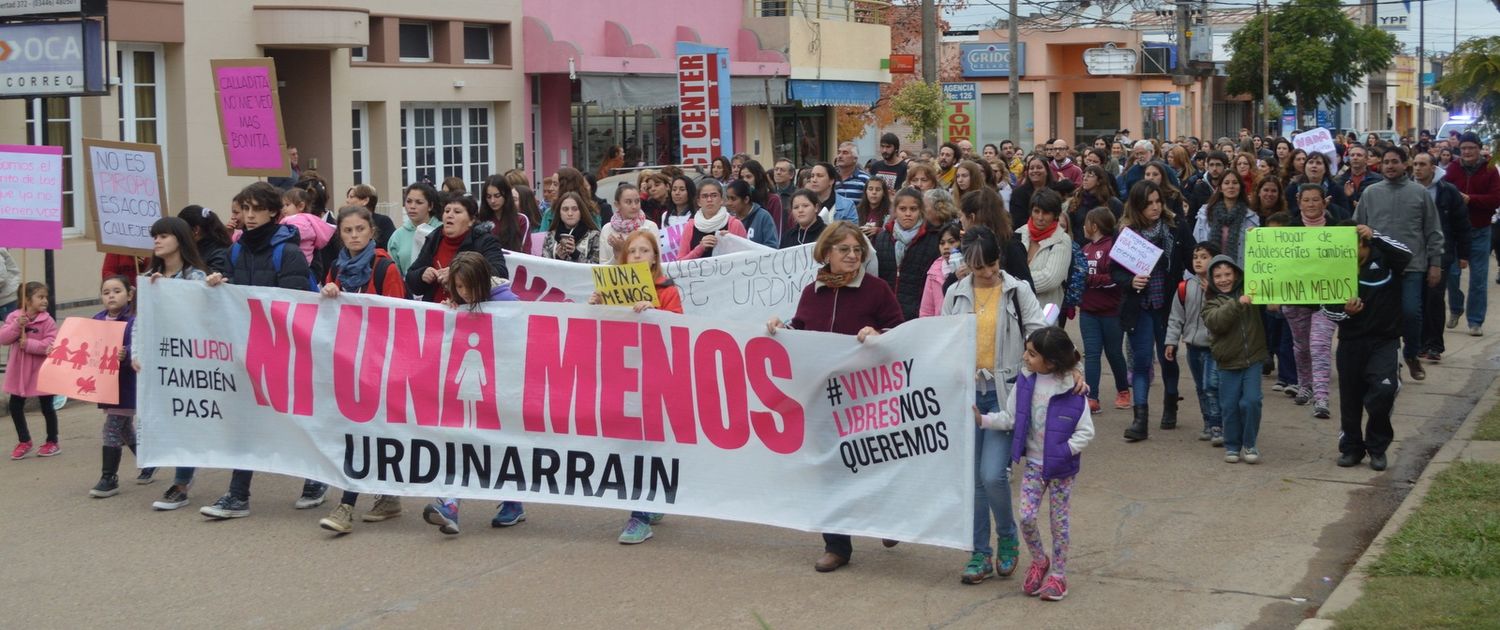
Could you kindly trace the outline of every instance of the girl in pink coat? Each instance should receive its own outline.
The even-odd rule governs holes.
[[[958,249],[961,238],[961,226],[956,223],[951,223],[942,230],[939,243],[940,254],[927,272],[926,280],[918,317],[928,317],[942,314],[942,306],[945,295],[947,278],[957,271],[957,263],[952,256]]]
[[[12,346],[3,386],[4,392],[10,394],[9,408],[17,433],[19,442],[12,452],[11,459],[18,460],[27,456],[34,448],[26,421],[24,408],[27,398],[38,398],[46,425],[46,440],[37,453],[43,458],[58,454],[58,421],[51,394],[43,394],[36,389],[39,371],[55,338],[57,327],[47,310],[49,296],[45,285],[38,282],[28,282],[23,287],[20,309],[11,313],[0,328],[0,344]]]

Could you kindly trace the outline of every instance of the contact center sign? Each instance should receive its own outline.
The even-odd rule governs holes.
[[[732,153],[733,141],[729,62],[729,50],[686,43],[677,43],[679,109],[680,162],[690,165],[708,165],[715,156]]]

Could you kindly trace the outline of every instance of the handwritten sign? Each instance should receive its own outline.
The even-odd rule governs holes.
[[[62,190],[63,165],[61,147],[0,145],[0,247],[48,249],[60,249],[63,201]]]
[[[1149,275],[1163,254],[1163,249],[1155,245],[1131,229],[1125,228],[1118,234],[1110,252],[1111,259],[1136,275]]]
[[[1294,136],[1293,141],[1295,148],[1302,149],[1308,153],[1322,153],[1329,158],[1331,172],[1338,169],[1338,160],[1337,151],[1332,136],[1326,128],[1319,127]]]
[[[1342,303],[1357,295],[1358,251],[1358,237],[1355,227],[1304,228],[1255,228],[1248,231],[1245,259],[1245,291],[1256,304],[1329,304]]]
[[[274,63],[271,58],[211,60],[217,108],[225,154],[228,174],[271,177],[286,176],[291,172],[286,153],[286,143],[279,103],[278,84]]]
[[[160,147],[156,145],[116,142],[85,138],[83,142],[86,187],[90,212],[89,219],[98,251],[132,255],[150,255],[153,250],[153,239],[149,230],[156,221],[166,216],[165,183],[163,173]]]
[[[119,375],[121,370],[132,370],[128,355],[123,361],[120,357],[126,323],[119,321],[106,321],[80,317],[70,317],[64,321],[38,375],[38,391],[104,404],[119,403]]]
[[[644,262],[625,265],[607,265],[595,266],[591,268],[596,292],[600,295],[601,304],[607,305],[628,306],[645,301],[659,306],[654,279],[651,274],[649,263]]]

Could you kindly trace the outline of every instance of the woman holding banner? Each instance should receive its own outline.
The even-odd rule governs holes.
[[[700,183],[698,190],[698,199],[699,209],[688,224],[686,229],[691,231],[690,235],[685,233],[679,240],[679,253],[676,260],[688,260],[713,256],[713,251],[717,244],[718,237],[726,233],[746,238],[747,232],[743,223],[726,210],[722,204],[724,197],[724,185],[713,179],[706,179]]]
[[[444,286],[449,273],[448,268],[458,253],[472,251],[483,256],[497,276],[503,279],[508,278],[503,249],[499,241],[493,235],[473,229],[478,220],[478,206],[474,199],[466,195],[453,195],[447,199],[443,207],[441,228],[429,235],[419,254],[405,275],[406,286],[414,296],[423,301],[441,303],[450,298]]]
[[[863,342],[901,324],[903,320],[901,308],[892,289],[878,277],[865,273],[865,261],[868,255],[866,240],[859,228],[848,222],[836,221],[825,230],[814,245],[812,259],[820,266],[814,282],[803,289],[795,314],[789,325],[776,316],[767,321],[767,332],[773,335],[785,328],[853,335]],[[852,554],[852,540],[849,535],[824,533],[825,552],[814,565],[817,572],[831,572],[847,564]],[[893,547],[897,542],[886,540],[884,546]]]

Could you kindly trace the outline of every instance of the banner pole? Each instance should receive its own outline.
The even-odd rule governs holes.
[[[48,313],[55,319],[56,315],[55,264],[53,251],[49,249],[44,249],[44,282],[47,288],[49,299]],[[48,131],[49,123],[44,99],[39,97],[34,100],[37,113],[36,118],[40,123],[39,139],[38,146],[48,146]]]

